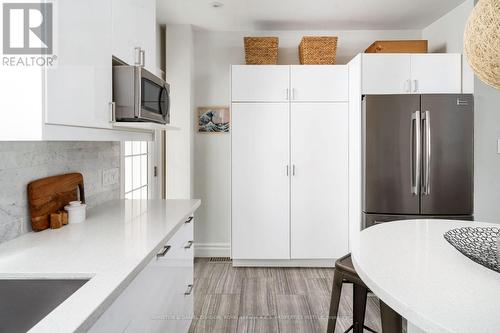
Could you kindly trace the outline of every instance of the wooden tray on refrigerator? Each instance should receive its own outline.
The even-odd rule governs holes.
[[[428,40],[381,40],[373,42],[365,51],[365,53],[428,53]]]

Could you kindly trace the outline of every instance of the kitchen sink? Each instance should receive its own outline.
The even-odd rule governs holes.
[[[89,279],[0,279],[0,333],[9,332],[26,332],[42,319],[60,304],[86,283]]]

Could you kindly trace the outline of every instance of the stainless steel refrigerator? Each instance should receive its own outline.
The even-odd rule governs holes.
[[[473,130],[474,126],[473,103],[473,96],[469,94],[431,94],[409,95],[367,95],[363,97],[363,199],[363,226],[368,227],[383,222],[406,219],[425,218],[438,218],[471,220],[473,215]]]

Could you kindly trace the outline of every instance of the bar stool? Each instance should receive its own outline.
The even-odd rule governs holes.
[[[364,325],[368,289],[357,273],[352,262],[351,254],[350,253],[345,256],[338,259],[335,264],[335,269],[329,315],[327,333],[334,333],[341,295],[341,292],[343,283],[353,283],[353,323],[345,333],[353,329],[353,333],[363,333],[363,329],[376,333],[374,330]],[[386,304],[380,300],[380,305],[382,328],[382,332],[387,333],[402,333],[402,317]]]
[[[353,323],[346,332],[348,332],[352,329],[354,333],[363,333],[363,329],[376,333],[374,330],[364,325],[368,289],[356,272],[352,263],[351,254],[345,256],[338,259],[335,263],[335,268],[332,292],[328,324],[327,333],[334,333],[335,329],[337,316],[341,297],[341,292],[343,283],[353,283]]]

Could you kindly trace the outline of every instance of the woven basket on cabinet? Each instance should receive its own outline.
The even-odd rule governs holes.
[[[337,39],[339,38],[332,36],[324,36],[318,37],[306,36],[308,37],[303,37],[299,46],[299,56],[301,64],[335,64],[336,57]]]
[[[244,37],[245,51],[245,59],[247,65],[256,65],[277,64],[278,56],[278,49],[279,39],[276,37]]]

